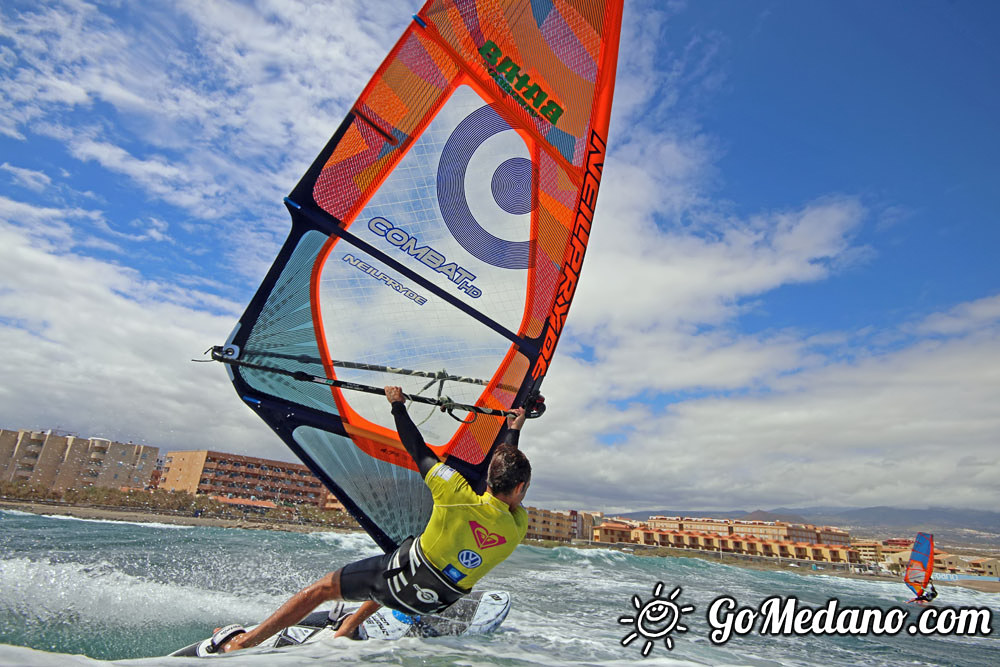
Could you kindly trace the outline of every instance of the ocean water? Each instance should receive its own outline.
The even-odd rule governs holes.
[[[799,605],[819,609],[835,598],[840,608],[904,609],[912,622],[922,609],[902,603],[909,597],[903,584],[778,572],[746,570],[692,558],[651,558],[605,549],[541,548],[521,546],[479,586],[511,591],[512,611],[497,633],[487,636],[356,642],[346,639],[268,652],[247,651],[218,658],[228,665],[292,665],[319,662],[433,665],[618,665],[628,663],[679,665],[998,665],[1000,656],[1000,595],[942,586],[937,609],[984,608],[991,618],[989,634],[920,636],[907,634],[763,636],[757,625],[723,643],[712,643],[711,633],[726,617],[718,613],[711,625],[707,611],[720,596],[730,596],[739,607],[758,608],[769,596],[796,597]],[[209,635],[216,626],[236,622],[248,624],[263,619],[296,591],[339,565],[380,552],[364,534],[324,533],[303,534],[71,519],[0,510],[0,665],[166,665],[203,664],[204,660],[159,657]],[[637,637],[626,645],[621,642],[632,633]]]

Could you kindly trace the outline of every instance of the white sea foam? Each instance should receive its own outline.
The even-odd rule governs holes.
[[[66,515],[58,515],[42,514],[41,517],[51,519],[76,521],[92,523],[101,523],[105,524],[139,526],[153,528],[180,529],[190,529],[195,526],[152,522],[147,522],[123,520],[95,519],[78,517]]]
[[[8,514],[14,516],[25,516],[29,517],[32,516],[36,516],[34,513],[11,509],[4,508],[0,508],[0,514]]]
[[[0,559],[0,613],[11,613],[28,618],[40,628],[48,624],[69,622],[89,628],[157,627],[162,624],[204,622],[206,626],[224,619],[249,622],[265,617],[284,599],[240,591],[230,593],[203,589],[199,587],[157,582],[151,578],[125,574],[108,562],[86,564],[22,558]]]
[[[383,553],[381,549],[367,533],[359,532],[314,532],[307,534],[310,538],[337,548],[359,553],[361,558]]]

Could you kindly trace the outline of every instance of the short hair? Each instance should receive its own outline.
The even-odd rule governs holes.
[[[487,483],[493,493],[503,494],[512,491],[519,484],[529,482],[531,477],[531,466],[526,456],[515,446],[505,443],[497,447],[490,463],[488,472]]]

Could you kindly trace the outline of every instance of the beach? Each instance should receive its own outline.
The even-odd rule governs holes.
[[[323,532],[360,533],[360,530],[317,525],[244,519],[228,519],[192,516],[188,514],[162,512],[143,512],[125,508],[120,509],[4,499],[0,501],[0,508],[13,509],[37,514],[64,515],[84,519],[152,523],[253,530],[274,530],[300,533]],[[809,576],[823,575],[865,580],[891,582],[899,581],[899,577],[856,573],[828,568],[813,570],[807,567],[796,567],[783,560],[769,561],[732,558],[726,559],[725,564],[748,569],[772,571],[783,571]],[[1000,593],[1000,581],[969,580],[937,581],[938,586],[958,586],[986,593]],[[637,549],[634,555],[654,557],[669,556],[719,561],[709,553],[690,553],[677,549],[659,550],[647,553]],[[620,549],[622,545],[611,545],[593,544],[589,546],[558,544],[573,548],[603,548]],[[553,543],[530,542],[537,546],[549,546]]]

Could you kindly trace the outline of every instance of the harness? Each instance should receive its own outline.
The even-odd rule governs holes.
[[[469,592],[457,587],[443,574],[427,560],[422,551],[418,539],[410,537],[401,543],[390,560],[389,569],[384,572],[389,594],[401,607],[415,614],[426,614],[439,613]]]

